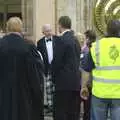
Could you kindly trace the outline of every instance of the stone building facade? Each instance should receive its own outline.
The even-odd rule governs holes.
[[[93,27],[93,13],[94,7],[96,3],[96,0],[22,0],[25,1],[29,1],[27,4],[28,7],[25,7],[25,10],[26,8],[28,12],[25,16],[29,15],[27,16],[28,21],[24,22],[29,25],[25,27],[28,28],[29,28],[30,23],[29,24],[30,19],[32,20],[30,17],[33,17],[33,24],[33,28],[31,25],[31,27],[33,30],[33,35],[36,40],[40,38],[41,34],[41,26],[46,23],[50,23],[52,25],[53,29],[54,32],[57,33],[57,23],[60,16],[65,15],[69,15],[72,20],[72,29],[76,32],[83,32],[88,29],[92,29]],[[33,8],[33,12],[27,9],[30,9]],[[31,8],[29,7],[30,5],[31,7]],[[30,14],[33,13],[33,15]]]
[[[65,15],[69,15],[72,20],[72,29],[76,32],[83,32],[88,29],[92,29],[93,25],[92,15],[93,17],[92,11],[95,5],[96,0],[0,0],[0,13],[4,13],[4,22],[6,22],[8,14],[8,13],[12,13],[11,16],[15,16],[16,15],[21,16],[24,22],[24,31],[35,41],[37,41],[42,35],[41,30],[41,26],[44,24],[48,23],[52,25],[53,31],[53,32],[57,33],[57,22],[60,16]],[[12,14],[15,13],[17,14]]]

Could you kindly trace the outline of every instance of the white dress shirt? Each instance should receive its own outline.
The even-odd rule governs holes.
[[[52,42],[53,38],[51,36],[51,41],[47,41],[48,38],[45,37],[46,49],[47,49],[48,57],[49,64],[51,64],[51,63],[53,59],[53,43]]]

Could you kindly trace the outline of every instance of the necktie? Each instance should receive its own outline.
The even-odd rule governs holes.
[[[45,40],[48,42],[53,41],[50,39]]]

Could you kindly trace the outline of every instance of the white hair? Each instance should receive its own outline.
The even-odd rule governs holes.
[[[47,31],[51,31],[52,29],[50,24],[45,24],[44,26],[43,24],[42,30],[43,32]]]

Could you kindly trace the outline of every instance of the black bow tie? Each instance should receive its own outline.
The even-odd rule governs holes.
[[[51,39],[47,39],[46,42],[53,41]]]

